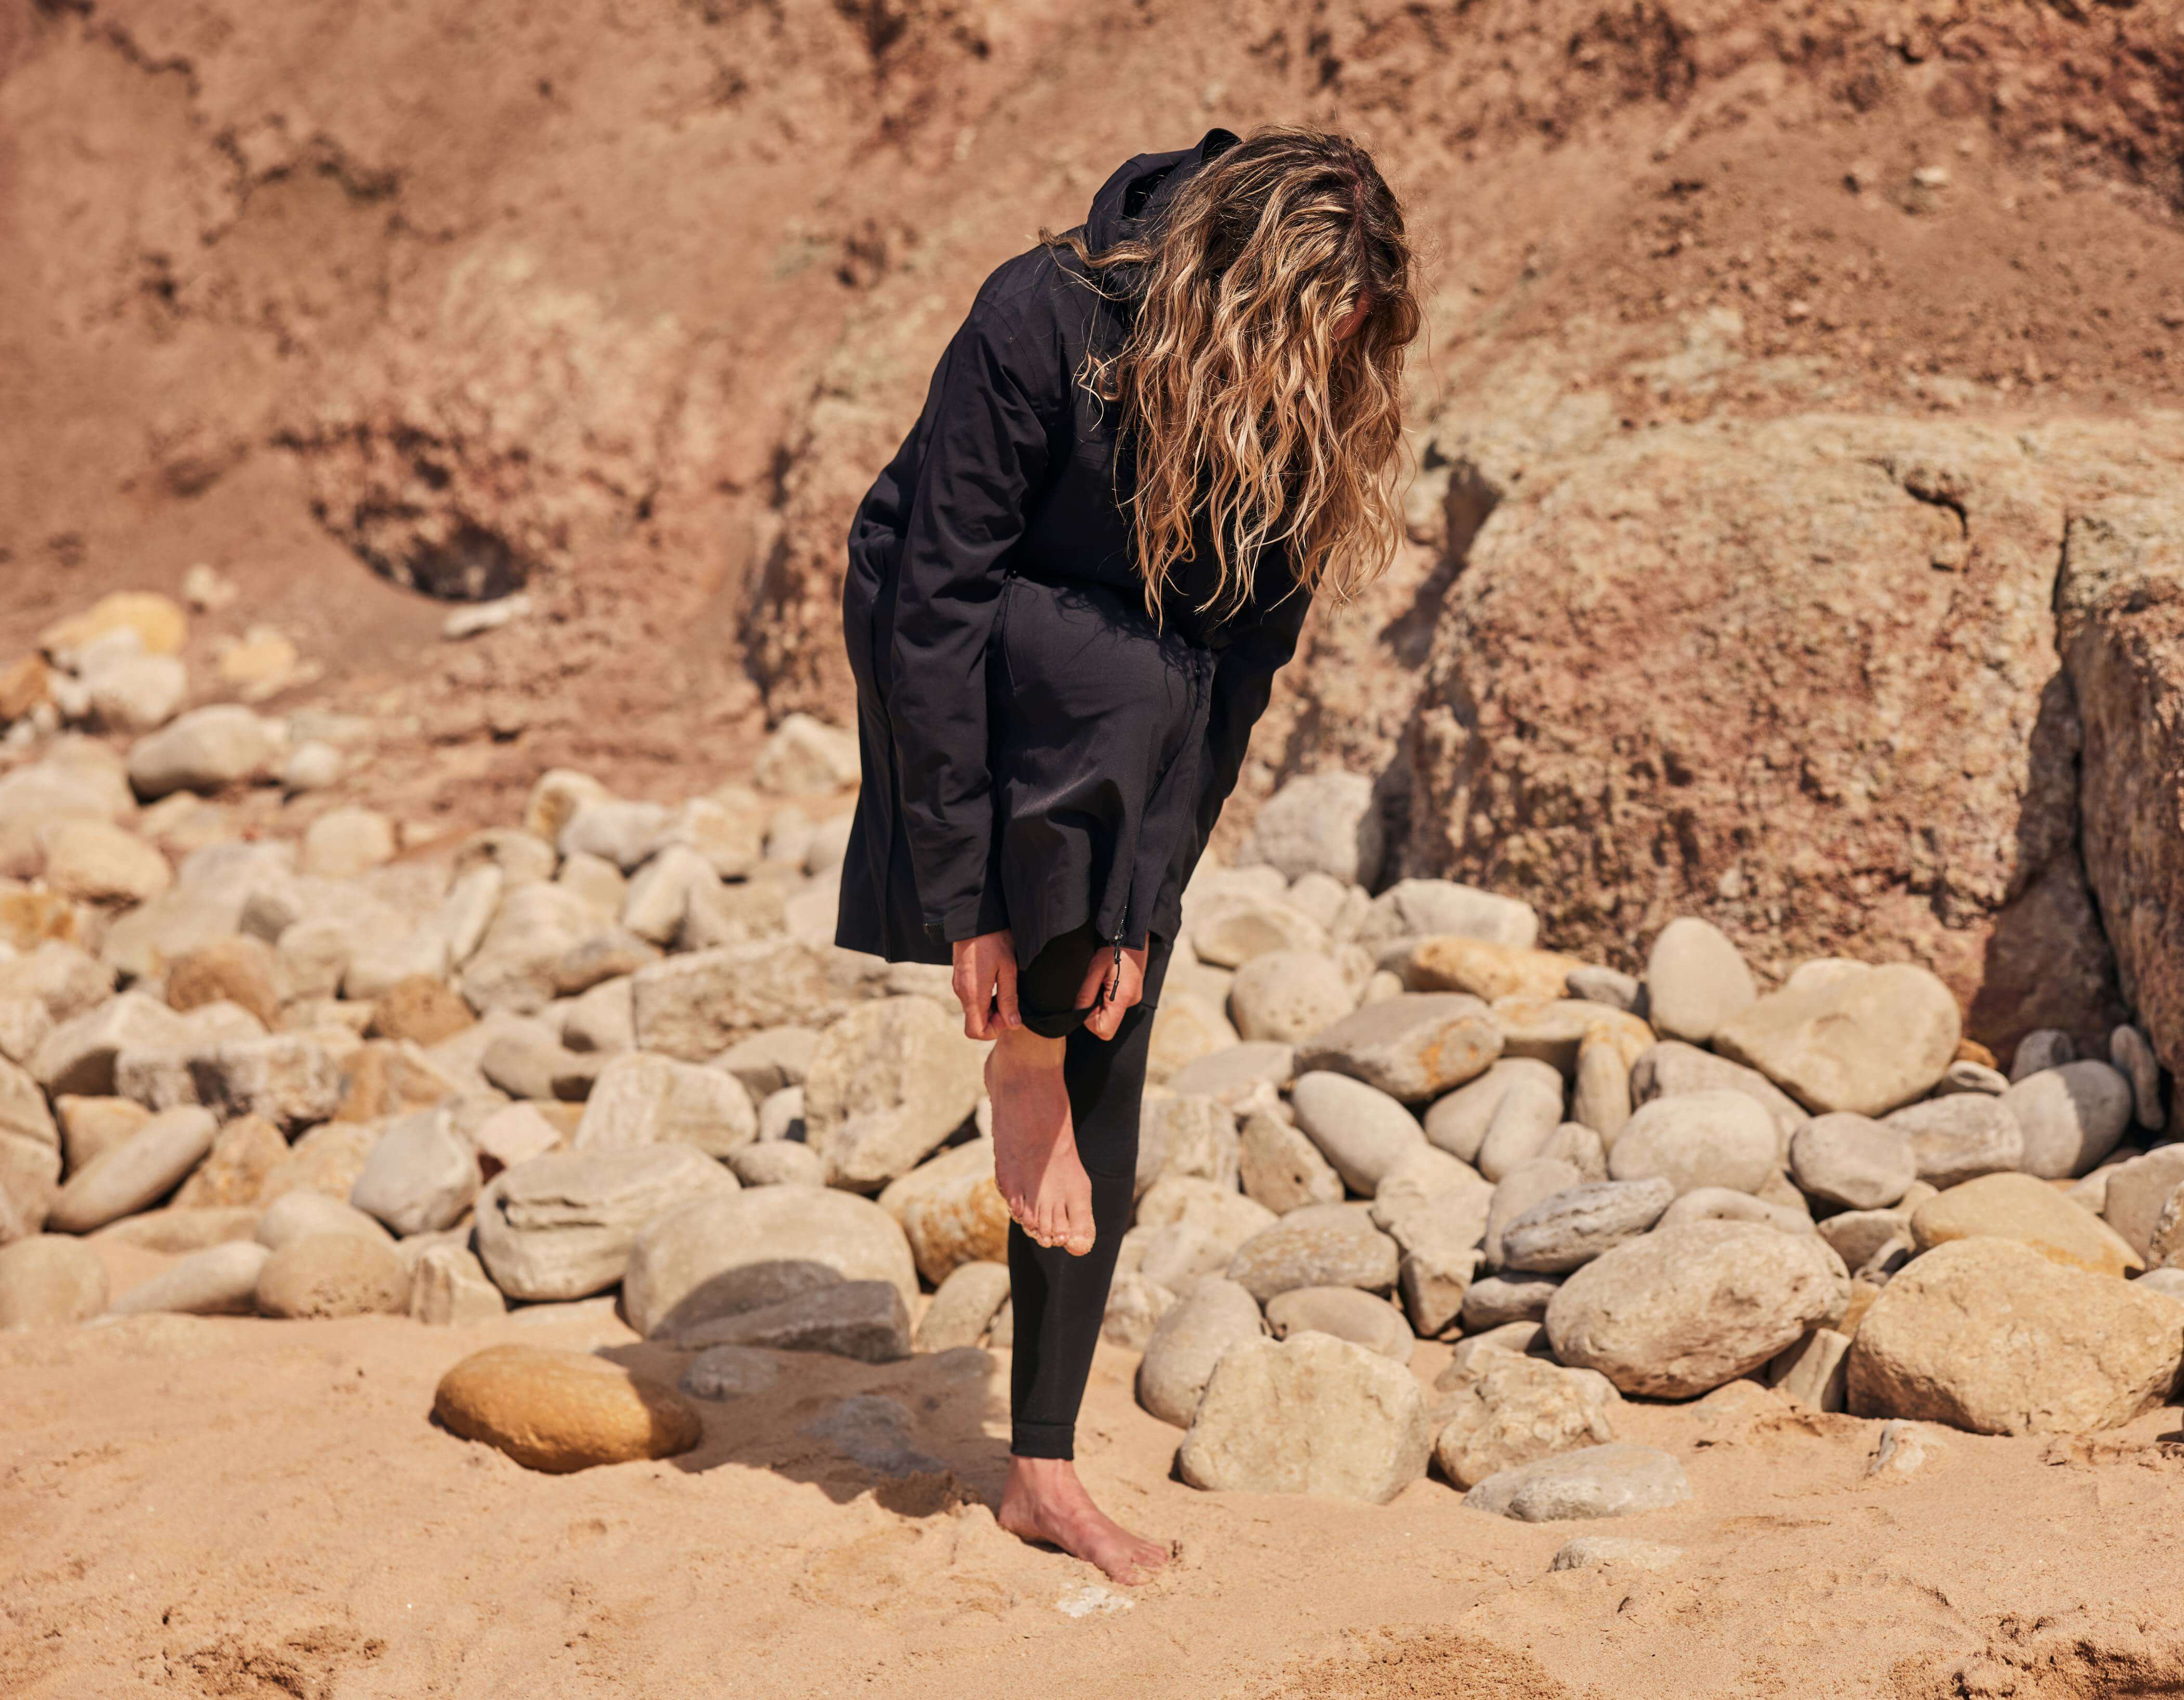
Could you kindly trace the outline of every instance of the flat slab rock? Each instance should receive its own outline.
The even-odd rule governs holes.
[[[1667,1452],[1620,1442],[1587,1447],[1499,1471],[1473,1487],[1465,1496],[1465,1507],[1521,1521],[1537,1522],[1624,1516],[1669,1507],[1690,1500],[1693,1492],[1680,1464]]]

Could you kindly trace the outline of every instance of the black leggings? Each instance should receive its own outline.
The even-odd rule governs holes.
[[[1099,1337],[1119,1247],[1134,1206],[1140,1106],[1155,1008],[1144,1001],[1125,1011],[1112,1041],[1084,1030],[1073,1002],[1095,953],[1112,949],[1083,927],[1050,941],[1018,977],[1019,1010],[1032,1030],[1065,1036],[1063,1073],[1078,1154],[1090,1179],[1095,1236],[1094,1248],[1082,1258],[1039,1245],[1012,1221],[1007,1234],[1014,1334],[1011,1370],[1011,1453],[1027,1458],[1072,1458],[1075,1424]],[[1157,996],[1168,943],[1156,935],[1150,942],[1145,982],[1149,996]]]

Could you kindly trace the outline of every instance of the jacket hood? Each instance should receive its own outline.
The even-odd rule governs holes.
[[[1157,221],[1180,188],[1196,170],[1239,142],[1240,137],[1226,129],[1214,127],[1190,149],[1137,154],[1117,169],[1095,194],[1084,228],[1089,247],[1096,253],[1122,240],[1139,236]]]

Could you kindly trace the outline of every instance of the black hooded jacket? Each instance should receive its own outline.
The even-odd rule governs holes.
[[[1233,786],[1276,671],[1292,657],[1308,604],[1280,550],[1266,551],[1245,604],[1224,619],[1200,614],[1214,570],[1209,547],[1178,567],[1161,631],[1152,630],[1134,567],[1114,413],[1074,378],[1090,338],[1120,340],[1131,303],[1097,293],[1073,256],[1042,245],[1006,262],[989,277],[939,362],[920,419],[861,503],[851,526],[843,606],[846,647],[858,691],[863,783],[844,869],[836,942],[895,960],[949,961],[950,942],[1010,926],[1024,963],[1048,937],[1084,922],[1134,947],[1178,925],[1181,891]],[[1083,230],[1092,252],[1154,229],[1183,182],[1237,138],[1217,128],[1190,149],[1134,157],[1098,191]],[[1037,690],[1027,675],[1084,673],[1128,650],[1120,699]],[[1006,655],[989,669],[1000,626],[1011,628]]]

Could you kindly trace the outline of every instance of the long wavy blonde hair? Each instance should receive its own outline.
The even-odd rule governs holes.
[[[1078,378],[1120,411],[1119,424],[1136,475],[1127,501],[1148,608],[1157,619],[1177,565],[1195,558],[1195,525],[1207,525],[1217,570],[1205,608],[1230,614],[1250,596],[1259,559],[1271,547],[1286,547],[1299,585],[1348,602],[1386,569],[1403,532],[1398,492],[1403,359],[1421,325],[1401,206],[1364,149],[1347,138],[1300,126],[1263,127],[1203,165],[1181,186],[1156,231],[1090,253],[1079,231],[1041,237],[1076,254],[1095,288],[1128,309],[1128,328],[1117,347],[1093,341]],[[1362,319],[1344,338],[1335,334],[1362,304]]]

